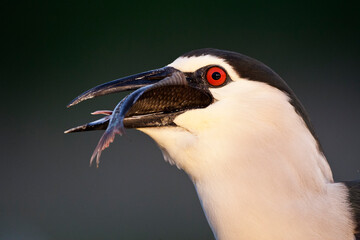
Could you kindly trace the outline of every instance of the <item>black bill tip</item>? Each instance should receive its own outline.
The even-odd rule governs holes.
[[[95,130],[106,130],[106,129],[108,126],[110,118],[110,115],[89,123],[88,123],[75,127],[69,129],[63,132],[66,134],[68,133],[79,132]]]
[[[164,78],[170,75],[177,70],[171,67],[165,67],[145,72],[114,80],[107,83],[102,84],[95,87],[86,91],[75,98],[67,105],[67,109],[68,108],[77,104],[83,101],[96,97],[118,92],[129,90],[133,90],[155,83]]]

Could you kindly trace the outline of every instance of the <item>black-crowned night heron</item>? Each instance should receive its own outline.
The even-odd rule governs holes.
[[[100,85],[85,92],[71,102],[69,106],[94,97],[126,90],[135,90],[121,101],[113,111],[98,111],[94,113],[107,115],[97,121],[66,131],[70,132],[102,129],[106,130],[94,152],[91,161],[96,157],[98,163],[101,152],[112,142],[116,134],[122,134],[125,128],[136,128],[152,137],[160,147],[166,160],[175,164],[189,175],[193,181],[209,223],[217,239],[222,240],[290,240],[353,240],[359,229],[360,185],[356,182],[334,183],[331,171],[314,131],[303,107],[293,92],[279,76],[263,63],[238,53],[213,49],[200,49],[184,54],[165,67],[124,78]]]

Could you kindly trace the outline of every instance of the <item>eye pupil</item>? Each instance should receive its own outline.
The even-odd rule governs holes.
[[[215,80],[219,80],[221,78],[221,74],[219,72],[215,72],[212,74],[212,78]]]

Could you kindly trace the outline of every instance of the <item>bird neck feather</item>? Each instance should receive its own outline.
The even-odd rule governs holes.
[[[348,230],[352,227],[351,216],[339,213],[347,212],[346,189],[343,185],[329,184],[333,182],[332,174],[324,155],[319,151],[316,141],[301,117],[297,114],[285,93],[264,83],[244,80],[234,82],[224,87],[211,90],[216,102],[207,108],[192,110],[178,116],[174,122],[180,127],[148,129],[141,129],[155,139],[175,163],[186,171],[193,180],[209,222],[218,239],[303,239],[353,239],[343,237],[345,231],[350,236]],[[311,231],[313,224],[321,225],[322,232]],[[293,236],[289,238],[284,235],[286,228],[293,230]],[[337,223],[326,222],[329,217],[340,219]],[[308,228],[309,231],[296,231],[300,228]]]

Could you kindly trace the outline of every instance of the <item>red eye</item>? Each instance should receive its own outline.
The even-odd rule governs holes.
[[[226,74],[224,70],[218,67],[211,67],[207,72],[206,77],[207,81],[213,86],[219,86],[223,84],[226,80],[227,75]]]

